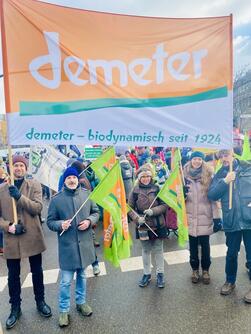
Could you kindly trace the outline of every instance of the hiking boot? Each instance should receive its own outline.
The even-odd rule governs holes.
[[[69,325],[69,313],[67,312],[60,312],[59,317],[59,326],[61,327],[65,327]]]
[[[46,301],[39,301],[41,302],[37,302],[37,309],[40,315],[44,317],[50,317],[52,315],[51,308],[44,302]]]
[[[92,310],[90,306],[86,303],[82,304],[78,304],[76,305],[77,311],[81,313],[84,316],[91,316],[92,314]]]
[[[202,276],[202,282],[205,284],[209,284],[210,282],[210,276],[208,271],[204,270],[203,269]]]
[[[157,276],[157,287],[160,288],[164,288],[165,286],[164,274],[162,273],[158,273]]]
[[[251,303],[251,288],[246,295],[244,297],[244,301],[247,303]]]
[[[195,284],[199,282],[200,278],[199,274],[199,270],[193,270],[191,277],[192,284],[193,283]]]
[[[148,275],[144,274],[142,278],[139,282],[140,283],[138,283],[140,287],[145,287],[150,283],[151,279],[151,275],[149,273]]]
[[[6,322],[6,329],[10,329],[14,327],[20,317],[22,313],[21,314],[21,310],[20,306],[12,306],[11,308],[11,312]]]
[[[100,274],[100,270],[99,265],[95,265],[94,267],[93,265],[93,273],[96,277],[97,276]]]
[[[229,283],[230,282],[225,282],[221,289],[220,294],[223,295],[227,295],[231,294],[235,287],[235,284]]]

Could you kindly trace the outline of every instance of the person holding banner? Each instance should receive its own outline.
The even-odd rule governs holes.
[[[92,230],[92,226],[98,222],[99,218],[99,210],[96,204],[88,199],[90,192],[82,187],[79,182],[79,174],[76,169],[72,167],[68,167],[63,174],[63,179],[64,185],[63,190],[54,196],[51,200],[48,211],[47,224],[50,230],[58,233],[58,246],[59,264],[61,271],[59,294],[59,327],[69,326],[70,296],[70,289],[74,274],[76,272],[76,286],[75,290],[76,306],[81,315],[89,317],[92,313],[92,309],[86,302],[86,283],[85,268],[95,261],[95,251],[93,243]]]
[[[249,270],[249,278],[251,281],[251,196],[251,159],[246,161],[241,161],[234,159],[232,151],[228,150],[221,150],[219,153],[222,163],[222,167],[218,171],[214,177],[208,191],[208,198],[211,200],[221,200],[223,216],[223,227],[226,237],[227,252],[225,270],[226,276],[226,280],[221,289],[221,295],[227,295],[231,294],[235,287],[238,265],[238,256],[242,239],[244,243],[246,254],[246,264]],[[251,288],[244,298],[245,302],[251,303]],[[229,196],[231,183],[233,184],[232,191],[232,196]]]
[[[200,280],[199,268],[200,264],[199,255],[199,244],[201,247],[201,254],[202,282],[209,285],[210,281],[209,269],[211,264],[210,253],[210,236],[213,232],[217,232],[215,226],[221,226],[221,213],[218,208],[217,203],[208,199],[207,194],[209,185],[210,185],[213,174],[213,169],[205,163],[204,159],[205,157],[203,153],[199,151],[194,151],[191,155],[190,161],[184,166],[184,170],[186,199],[186,209],[188,222],[190,255],[190,263],[192,270],[192,274],[191,279],[192,283],[198,283]]]
[[[41,186],[35,179],[25,179],[27,172],[28,162],[26,158],[20,155],[14,155],[13,160],[14,184],[10,186],[6,183],[0,186],[0,226],[4,231],[4,257],[6,258],[8,270],[8,284],[11,308],[11,312],[6,322],[6,329],[14,327],[21,314],[21,294],[20,271],[20,263],[22,258],[29,258],[30,265],[32,276],[33,288],[38,312],[45,317],[50,317],[52,313],[50,307],[45,303],[44,296],[43,270],[42,267],[42,253],[46,248],[43,234],[40,222],[39,215],[42,210],[42,191]],[[18,223],[13,225],[14,219],[11,197],[15,199],[17,210]]]
[[[164,215],[167,209],[167,205],[157,197],[159,191],[159,187],[153,183],[153,175],[151,170],[142,166],[138,171],[137,178],[138,176],[138,182],[135,186],[130,194],[128,204],[132,210],[128,214],[132,220],[136,225],[136,238],[140,239],[142,247],[143,271],[143,276],[139,283],[139,287],[145,287],[151,282],[151,255],[154,255],[154,265],[156,266],[157,284],[158,288],[164,288],[165,284],[164,277],[164,267],[163,244],[163,240],[167,234]]]

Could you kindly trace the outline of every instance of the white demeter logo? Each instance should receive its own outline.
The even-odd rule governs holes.
[[[104,83],[108,86],[113,85],[113,69],[119,72],[119,83],[121,87],[127,87],[129,76],[137,85],[146,86],[152,83],[161,84],[165,82],[165,70],[176,80],[183,81],[188,79],[192,76],[195,80],[202,76],[202,59],[206,57],[208,53],[207,49],[201,49],[190,52],[185,51],[169,55],[164,48],[164,43],[156,44],[156,49],[151,58],[140,58],[132,59],[128,65],[123,61],[118,59],[110,60],[106,60],[98,59],[94,60],[88,59],[85,61],[75,56],[70,56],[64,59],[63,66],[65,74],[71,83],[77,86],[83,86],[87,84],[96,85],[98,82],[97,68],[101,68],[104,73]],[[50,89],[57,89],[61,83],[61,55],[59,43],[59,34],[56,32],[44,32],[44,36],[48,49],[48,54],[40,56],[32,60],[29,67],[31,74],[36,81],[43,86]],[[53,75],[53,79],[48,79],[39,73],[39,69],[45,65],[51,65]],[[151,80],[144,78],[153,65],[155,68],[156,77]],[[89,79],[84,79],[80,77],[84,67],[88,67]],[[69,66],[73,63],[77,64],[77,69],[74,73]],[[192,60],[192,73],[189,73],[186,67]]]

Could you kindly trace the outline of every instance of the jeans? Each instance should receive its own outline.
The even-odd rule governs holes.
[[[20,271],[20,265],[21,259],[7,259],[8,275],[8,283],[10,300],[9,301],[11,305],[19,307],[21,303],[21,294]],[[35,297],[36,303],[40,302],[44,300],[44,290],[43,277],[42,260],[42,256],[43,255],[39,254],[34,256],[29,257],[30,267],[32,275],[33,289]]]
[[[0,248],[3,248],[3,232],[0,228]]]
[[[240,247],[242,239],[243,238],[246,254],[246,259],[247,265],[250,269],[251,267],[251,230],[244,230],[240,231],[230,232],[225,232],[226,238],[227,251],[226,260],[225,272],[226,274],[226,281],[230,283],[234,284],[236,280],[238,264],[238,254],[240,250]],[[251,270],[249,270],[249,277],[251,281]]]
[[[86,300],[86,278],[84,269],[78,269],[75,271],[61,270],[60,288],[59,293],[59,311],[62,312],[69,312],[70,308],[70,298],[71,294],[70,291],[72,280],[73,280],[74,272],[76,272],[76,279],[75,296],[76,304],[84,304]]]
[[[151,256],[152,254],[153,265],[156,269],[156,274],[160,273],[164,273],[164,266],[163,245],[163,240],[159,239],[154,239],[152,240],[141,240],[142,248],[142,256],[143,262],[144,274],[147,275],[151,274]]]
[[[201,266],[202,270],[208,271],[211,264],[210,256],[210,252],[209,235],[194,237],[189,235],[190,258],[190,264],[193,270],[198,270],[199,268],[199,263],[198,246],[201,245]]]

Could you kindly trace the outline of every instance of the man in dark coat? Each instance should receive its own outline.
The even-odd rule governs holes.
[[[220,155],[223,166],[215,175],[209,188],[208,197],[211,200],[221,200],[223,217],[223,229],[225,230],[227,250],[225,271],[226,273],[226,281],[221,290],[221,295],[227,295],[231,293],[235,287],[235,283],[237,274],[238,255],[242,239],[243,239],[246,253],[247,265],[249,269],[249,277],[251,281],[251,161],[242,161],[234,160],[233,162],[232,152],[227,150],[221,150]],[[232,181],[233,185],[232,208],[229,210],[229,186]],[[247,303],[251,303],[251,289],[244,297],[244,299]],[[231,173],[229,170],[230,163],[233,163],[233,170]]]
[[[78,171],[72,167],[68,167],[65,171],[63,177],[64,185],[63,190],[54,196],[50,203],[48,213],[47,224],[50,229],[58,233],[58,244],[59,264],[61,271],[59,298],[59,308],[60,312],[59,321],[60,328],[69,324],[70,296],[70,287],[75,271],[76,273],[76,284],[75,295],[77,310],[84,316],[90,316],[92,313],[92,309],[86,302],[86,285],[85,268],[95,261],[95,253],[92,235],[92,226],[98,222],[99,216],[99,210],[95,203],[88,199],[90,192],[80,186]],[[80,208],[80,210],[72,221],[73,216]],[[81,209],[82,203],[85,203]]]
[[[25,157],[18,155],[14,155],[13,161],[14,185],[9,186],[6,182],[0,186],[0,226],[4,232],[4,257],[6,258],[8,270],[8,283],[11,308],[11,312],[6,322],[6,328],[9,329],[15,325],[21,314],[21,294],[20,271],[20,263],[22,258],[29,258],[34,292],[38,311],[42,316],[47,317],[51,316],[51,310],[44,300],[44,287],[43,280],[42,257],[41,253],[46,249],[44,239],[43,233],[40,222],[39,216],[42,210],[42,190],[41,186],[36,180],[30,179],[24,179],[27,171],[28,162]],[[11,197],[15,199],[17,211],[18,224],[13,224],[14,220]]]

